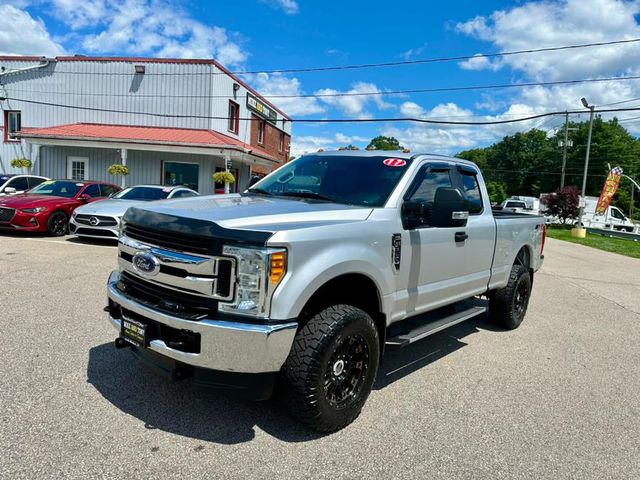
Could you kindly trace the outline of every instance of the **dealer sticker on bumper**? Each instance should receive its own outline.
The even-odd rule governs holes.
[[[143,347],[146,345],[145,332],[146,326],[142,323],[136,320],[123,316],[121,320],[121,335],[124,340],[138,347]]]

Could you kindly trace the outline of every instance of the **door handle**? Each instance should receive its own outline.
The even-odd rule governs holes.
[[[455,235],[455,241],[456,243],[463,242],[467,239],[468,239],[468,234],[465,232],[456,232]]]

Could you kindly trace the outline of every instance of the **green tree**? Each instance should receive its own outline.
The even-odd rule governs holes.
[[[487,188],[491,203],[501,203],[508,198],[507,188],[504,183],[496,182],[487,182]]]
[[[374,137],[366,148],[368,150],[380,150],[391,151],[404,150],[404,148],[399,142],[396,138],[392,137],[382,136]]]

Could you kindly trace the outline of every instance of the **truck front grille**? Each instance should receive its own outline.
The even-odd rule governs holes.
[[[210,253],[212,249],[212,242],[210,238],[199,237],[191,235],[179,234],[174,232],[157,230],[146,227],[140,227],[128,223],[124,225],[123,234],[131,238],[141,242],[182,252],[186,252],[204,254]]]
[[[0,222],[10,222],[13,218],[15,214],[15,209],[7,208],[0,208]]]

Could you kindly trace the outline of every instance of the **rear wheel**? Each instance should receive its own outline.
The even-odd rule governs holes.
[[[532,283],[530,274],[527,268],[519,264],[515,264],[512,268],[508,284],[503,288],[495,291],[490,297],[489,307],[490,311],[490,317],[495,324],[507,329],[515,329],[521,324],[525,316],[531,292]]]
[[[376,376],[380,352],[377,329],[371,317],[364,311],[348,305],[334,305],[323,310],[312,318],[297,334],[291,351],[282,370],[284,383],[282,395],[291,413],[302,422],[319,432],[332,432],[345,427],[357,418],[370,393]]]
[[[58,211],[53,213],[49,218],[47,222],[47,233],[52,236],[62,236],[66,234],[68,229],[68,219],[67,215],[63,212]]]

